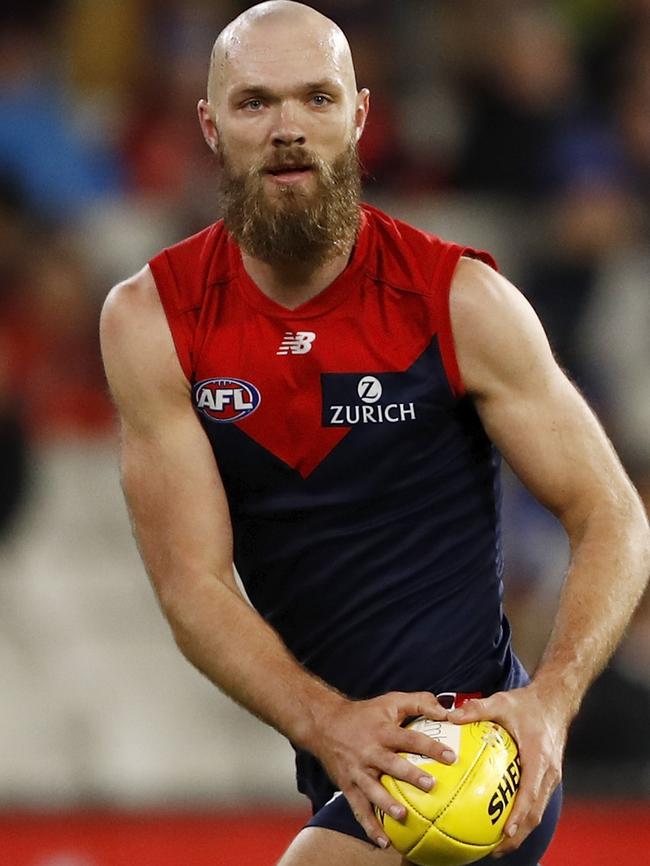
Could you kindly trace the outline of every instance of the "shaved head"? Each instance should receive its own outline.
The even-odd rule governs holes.
[[[266,51],[272,46],[280,62],[282,54],[301,52],[306,45],[317,48],[325,61],[339,77],[350,94],[356,93],[356,78],[349,44],[343,32],[333,21],[307,5],[289,0],[269,0],[252,7],[233,20],[218,36],[212,51],[208,81],[208,101],[215,107],[228,80],[230,70],[239,67],[244,59]]]
[[[271,264],[299,263],[314,268],[351,250],[359,224],[360,171],[357,149],[368,111],[368,90],[357,92],[354,68],[348,41],[337,25],[311,7],[291,0],[268,0],[245,11],[220,33],[212,51],[208,83],[208,100],[198,101],[199,118],[207,142],[218,158],[222,215],[227,228],[240,246],[253,258]]]

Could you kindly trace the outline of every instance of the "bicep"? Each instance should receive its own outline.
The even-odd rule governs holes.
[[[102,349],[108,381],[119,413],[121,426],[121,476],[134,530],[143,559],[163,606],[167,606],[192,581],[219,579],[235,588],[232,565],[232,537],[228,505],[212,449],[192,407],[189,386],[180,368],[166,322],[149,274],[121,287],[109,299],[102,315]]]
[[[486,431],[516,474],[539,501],[560,517],[568,528],[584,519],[598,499],[614,494],[621,481],[621,468],[610,444],[599,423],[576,388],[559,370],[541,386],[532,386],[530,392],[518,385],[509,392],[505,388],[498,396],[478,399],[477,407]]]
[[[604,497],[616,498],[629,484],[609,441],[588,405],[556,363],[541,325],[531,307],[514,286],[479,263],[470,262],[459,267],[458,292],[452,298],[452,319],[461,372],[487,433],[509,464],[536,498],[561,518],[567,529],[578,528],[595,504]]]
[[[164,430],[148,435],[123,422],[121,441],[121,467],[122,483],[137,541],[148,571],[163,604],[174,599],[188,580],[219,579],[234,587],[232,568],[232,534],[227,500],[210,445],[192,410],[189,406],[187,415],[178,411],[167,423]]]

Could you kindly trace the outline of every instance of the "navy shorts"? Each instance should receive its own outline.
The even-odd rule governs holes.
[[[541,822],[516,851],[496,860],[489,855],[476,863],[490,864],[502,866],[537,866],[551,841],[559,819],[562,801],[562,789],[561,784],[555,791],[550,800]],[[306,826],[327,828],[355,837],[371,844],[361,826],[356,820],[344,795],[337,795],[316,812]]]

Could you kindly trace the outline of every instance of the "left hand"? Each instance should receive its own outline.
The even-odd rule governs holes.
[[[492,856],[500,857],[516,849],[540,822],[551,795],[561,779],[562,762],[569,721],[558,702],[557,695],[551,700],[544,700],[533,683],[525,687],[506,692],[498,692],[487,698],[469,700],[460,708],[447,714],[450,722],[462,724],[483,720],[496,721],[510,732],[518,746],[522,763],[521,783],[512,811],[506,824],[504,839]]]

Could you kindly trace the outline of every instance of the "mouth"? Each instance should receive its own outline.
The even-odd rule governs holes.
[[[265,173],[274,179],[277,183],[288,184],[293,183],[305,178],[312,174],[313,170],[311,166],[301,165],[286,165],[267,169]]]

